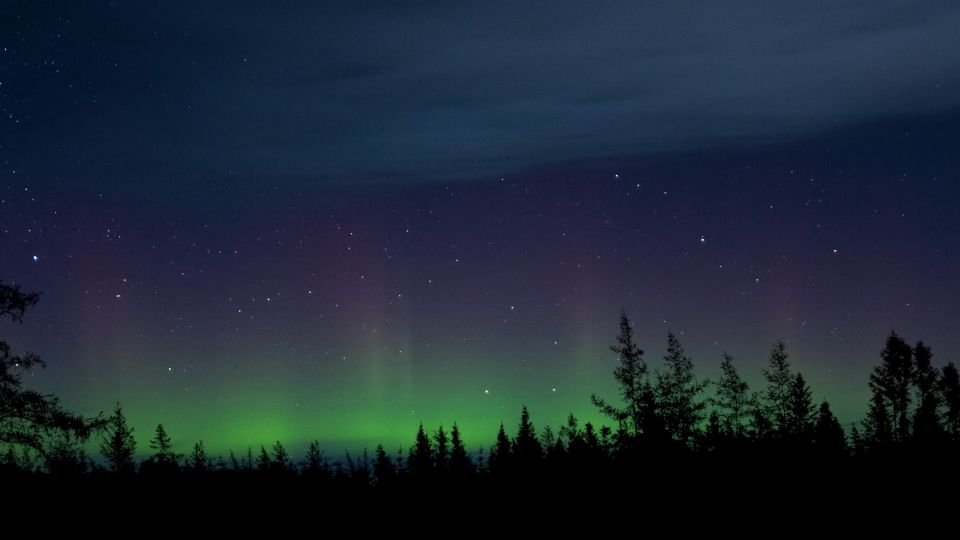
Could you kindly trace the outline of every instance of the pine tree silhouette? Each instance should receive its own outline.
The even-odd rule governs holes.
[[[377,486],[382,487],[387,487],[391,486],[395,483],[397,475],[397,470],[392,460],[386,453],[381,443],[376,449],[374,455],[373,474]]]
[[[649,434],[651,426],[647,425],[655,414],[655,402],[654,395],[649,379],[647,366],[643,358],[643,352],[634,341],[631,323],[626,313],[622,311],[619,324],[620,332],[617,338],[617,344],[610,349],[617,354],[619,364],[614,371],[614,377],[620,387],[621,398],[624,404],[623,409],[610,404],[595,394],[591,396],[592,402],[602,413],[621,424],[621,430],[626,436],[635,440],[643,433]]]
[[[536,432],[530,417],[527,407],[523,405],[517,435],[512,444],[512,451],[515,462],[519,470],[530,470],[536,466],[542,457],[543,453],[542,447],[536,435]]]
[[[82,441],[73,436],[68,432],[62,432],[52,438],[42,456],[46,470],[51,475],[59,477],[80,477],[87,473],[89,466],[85,451],[82,446]]]
[[[411,450],[407,460],[407,466],[408,474],[416,480],[422,481],[431,477],[433,472],[434,456],[430,441],[427,436],[421,422],[417,433],[414,447]]]
[[[844,432],[841,425],[830,409],[829,404],[825,401],[820,404],[814,429],[814,444],[818,454],[825,459],[838,459],[846,456],[848,452],[847,444]]]
[[[801,373],[797,373],[790,387],[788,396],[787,419],[784,434],[791,442],[798,451],[809,444],[812,440],[815,411],[812,399],[812,393]]]
[[[261,449],[257,463],[257,469],[259,472],[264,474],[272,472],[272,461],[270,456],[265,447],[261,444]]]
[[[435,449],[434,453],[435,459],[435,464],[434,466],[437,473],[442,475],[447,471],[449,464],[449,451],[448,438],[441,424],[434,436]]]
[[[324,457],[324,453],[321,449],[319,441],[312,441],[309,445],[302,468],[302,472],[303,476],[316,479],[321,478],[328,478],[332,475],[327,461]]]
[[[746,435],[749,413],[752,404],[749,394],[749,386],[739,375],[734,365],[732,356],[724,352],[722,356],[721,369],[721,376],[716,385],[716,397],[715,401],[719,424],[718,428],[724,435],[738,439],[743,439]]]
[[[939,411],[941,405],[940,394],[937,390],[940,384],[939,371],[932,366],[932,350],[922,342],[918,342],[915,346],[913,356],[915,364],[914,372],[915,401],[917,405],[913,419],[913,427],[914,437],[921,445],[933,445],[939,442],[943,436],[944,432],[940,422]]]
[[[112,416],[108,418],[108,423],[106,431],[102,437],[100,448],[101,452],[111,471],[116,474],[123,475],[131,475],[134,471],[134,463],[133,458],[136,448],[136,443],[133,433],[134,429],[128,425],[121,407],[117,402]]]
[[[663,372],[657,374],[656,394],[659,412],[665,431],[673,440],[681,443],[685,446],[691,445],[705,416],[706,402],[698,398],[700,394],[708,385],[708,381],[696,379],[692,361],[686,354],[683,347],[673,333],[668,333],[667,353],[664,358],[665,368]]]
[[[293,471],[293,465],[289,455],[282,443],[278,439],[272,447],[271,452],[272,454],[269,467],[271,471],[277,474],[285,474]]]
[[[172,442],[163,425],[158,423],[155,431],[155,435],[149,444],[150,448],[155,451],[153,458],[158,464],[168,466],[176,464],[176,456],[172,450]]]
[[[881,364],[875,367],[870,377],[870,387],[873,392],[883,397],[882,403],[884,407],[889,406],[888,415],[892,422],[892,432],[893,440],[899,442],[906,442],[910,436],[909,408],[912,400],[911,389],[914,379],[914,366],[912,360],[913,350],[901,337],[892,331],[887,340],[885,348],[881,352]]]
[[[863,421],[863,442],[865,447],[870,451],[876,451],[888,448],[893,440],[893,429],[889,411],[889,407],[886,400],[881,392],[874,392],[872,395],[866,417]]]
[[[187,465],[191,471],[197,474],[207,472],[210,468],[210,463],[206,453],[202,439],[194,444],[193,449],[187,460]]]
[[[781,437],[785,436],[789,431],[790,401],[791,389],[795,379],[790,369],[790,365],[783,341],[776,341],[769,354],[769,367],[762,372],[767,384],[763,397],[763,405],[766,411],[774,432]]]
[[[474,471],[472,461],[463,443],[459,428],[456,422],[454,422],[451,432],[450,473],[456,478],[463,479]]]
[[[944,418],[946,430],[954,442],[960,442],[960,376],[958,376],[958,370],[952,362],[943,367],[940,382],[940,391],[945,408]]]
[[[511,442],[506,434],[502,421],[500,426],[494,446],[490,450],[488,461],[488,468],[491,474],[505,476],[512,472],[512,467]]]

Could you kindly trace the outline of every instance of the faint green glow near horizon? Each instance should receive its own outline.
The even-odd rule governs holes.
[[[556,432],[572,412],[582,424],[611,425],[590,402],[592,392],[614,401],[619,397],[612,373],[617,359],[605,350],[605,341],[586,332],[569,337],[561,357],[551,355],[551,346],[521,358],[517,352],[502,350],[496,357],[513,361],[486,362],[476,353],[433,350],[431,355],[418,356],[416,360],[381,353],[372,345],[364,358],[318,363],[274,361],[270,366],[259,360],[264,351],[250,351],[246,355],[230,354],[231,364],[217,363],[204,372],[200,357],[191,361],[199,367],[195,373],[174,371],[154,362],[149,369],[124,370],[122,365],[100,380],[96,391],[76,386],[72,381],[45,380],[54,385],[43,388],[63,397],[64,406],[85,414],[108,413],[118,399],[135,431],[140,456],[149,455],[149,442],[158,423],[164,424],[178,453],[188,454],[195,442],[202,439],[209,455],[227,457],[231,449],[239,456],[280,441],[299,460],[310,441],[318,441],[329,457],[334,458],[382,445],[392,454],[410,448],[420,422],[429,432],[458,423],[468,449],[489,448],[502,421],[509,435],[515,433],[522,406],[527,405],[538,432],[549,424]],[[813,388],[815,400],[827,398],[846,427],[865,401],[866,383],[851,385],[804,361],[812,351],[793,358],[795,368],[803,372]],[[720,357],[709,350],[688,350],[695,360],[698,376],[716,379]],[[752,361],[736,360],[738,369],[754,390],[759,389],[763,357],[755,354]],[[660,366],[662,353],[655,343],[644,356],[652,369]],[[90,445],[91,455],[98,455],[96,438]]]

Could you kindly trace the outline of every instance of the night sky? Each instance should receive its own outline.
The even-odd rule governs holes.
[[[615,395],[613,343],[621,307],[631,316],[648,362],[659,367],[668,330],[678,334],[703,376],[717,376],[723,350],[756,388],[770,343],[782,337],[795,365],[847,426],[865,411],[868,375],[890,330],[932,345],[936,364],[960,360],[960,211],[960,6],[955,1],[707,2],[345,2],[338,6],[309,2],[30,2],[0,5],[0,278],[44,295],[22,325],[0,327],[15,349],[37,351],[50,365],[27,382],[86,415],[109,410],[118,399],[136,428],[143,452],[152,427],[162,421],[182,451],[201,437],[213,453],[281,440],[295,450],[316,438],[330,449],[409,445],[420,420],[428,427],[458,422],[469,446],[489,445],[501,420],[512,430],[525,403],[537,426],[560,423],[568,413],[599,421],[589,394]]]

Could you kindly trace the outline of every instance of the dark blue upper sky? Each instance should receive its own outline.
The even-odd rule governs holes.
[[[690,2],[356,2],[338,4],[310,2],[165,2],[152,7],[139,2],[6,2],[0,9],[0,96],[4,173],[36,174],[41,182],[119,188],[148,182],[185,188],[230,174],[236,180],[279,180],[291,186],[495,178],[575,162],[598,163],[700,151],[753,148],[813,137],[876,121],[943,113],[960,105],[960,7],[954,2],[852,1],[803,3],[765,0],[716,3]]]

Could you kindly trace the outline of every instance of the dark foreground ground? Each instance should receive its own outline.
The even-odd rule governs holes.
[[[607,534],[661,537],[709,534],[721,537],[855,534],[859,538],[877,532],[883,537],[955,537],[960,515],[960,471],[935,460],[900,463],[793,464],[773,459],[751,463],[682,463],[663,460],[630,470],[514,471],[509,478],[478,475],[467,478],[397,478],[389,485],[372,487],[344,478],[312,478],[296,475],[228,472],[160,477],[136,476],[122,479],[108,474],[61,479],[39,474],[8,474],[1,478],[3,510],[9,523],[31,524],[33,530],[107,531],[123,536],[158,533],[165,536],[199,530],[277,535],[279,531],[298,532],[311,537],[354,537],[386,531],[401,536],[515,536],[521,530],[525,534],[598,537]]]

